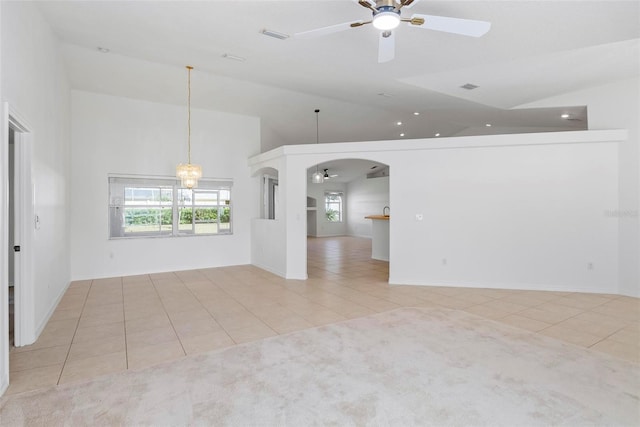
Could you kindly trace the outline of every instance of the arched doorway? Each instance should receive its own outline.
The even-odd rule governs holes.
[[[390,207],[389,166],[377,161],[361,159],[341,158],[322,162],[307,169],[307,276],[311,279],[332,279],[338,282],[352,283],[359,281],[363,283],[380,282],[388,283],[389,273],[389,259],[372,256],[372,247],[375,227],[386,228],[386,248],[388,253],[389,216],[383,224],[374,223],[369,217],[376,215],[382,216],[386,206]],[[313,183],[312,176],[318,169],[324,178],[321,183]]]

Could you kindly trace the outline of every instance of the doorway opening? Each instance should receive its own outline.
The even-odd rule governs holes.
[[[13,127],[9,127],[8,164],[8,218],[9,224],[8,243],[8,284],[9,288],[8,293],[8,306],[9,343],[9,347],[14,346],[15,312],[15,290],[15,254],[14,250],[15,242],[15,184],[15,131]]]
[[[389,166],[376,161],[360,159],[336,159],[317,165],[317,169],[324,171],[324,179],[322,183],[314,183],[310,178],[316,170],[316,164],[307,169],[307,277],[332,280],[356,286],[381,285],[388,286],[389,274],[389,215],[383,224],[373,224],[373,220],[367,217],[375,216],[384,217],[386,208],[390,207]],[[374,235],[374,226],[386,226],[386,257],[381,257],[373,251]]]
[[[261,218],[271,220],[280,219],[276,217],[279,210],[278,204],[279,197],[278,174],[278,170],[268,167],[261,170]]]
[[[35,218],[31,167],[32,163],[32,134],[27,122],[5,101],[1,106],[2,112],[0,147],[0,224],[5,232],[0,234],[0,257],[3,268],[0,277],[0,305],[3,315],[0,319],[0,392],[5,391],[9,384],[9,351],[12,345],[17,347],[35,342],[34,314],[32,274],[30,270],[33,234],[31,218]],[[13,335],[10,339],[10,329]]]
[[[32,343],[34,339],[33,316],[33,292],[30,267],[34,228],[38,228],[39,222],[34,214],[31,166],[32,162],[32,146],[30,126],[5,103],[5,117],[8,134],[4,150],[7,155],[7,169],[2,180],[7,183],[7,216],[4,225],[8,231],[5,249],[7,253],[7,284],[8,288],[6,308],[8,314],[9,344],[17,347]]]

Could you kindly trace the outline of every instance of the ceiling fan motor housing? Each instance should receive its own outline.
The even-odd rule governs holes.
[[[376,9],[380,10],[383,8],[389,8],[398,9],[400,5],[400,3],[395,0],[377,0],[375,1],[376,5]]]

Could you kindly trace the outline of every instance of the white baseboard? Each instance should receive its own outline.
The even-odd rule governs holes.
[[[66,286],[54,301],[50,308],[34,332],[33,341],[26,343],[22,343],[25,345],[33,344],[41,334],[44,329],[52,316],[71,283],[72,282],[67,282]]]
[[[2,378],[0,381],[0,396],[1,396],[5,393],[9,386],[9,377],[7,373],[5,376],[4,374]]]
[[[278,271],[267,266],[262,265],[256,262],[250,264],[261,269],[269,272],[283,278],[286,278],[286,274],[284,272]]]
[[[561,292],[570,292],[610,294],[619,294],[610,289],[596,289],[572,285],[563,286],[546,284],[500,283],[471,282],[443,281],[429,281],[425,280],[421,281],[399,279],[391,275],[389,276],[389,285],[431,286],[451,287],[480,288],[495,289],[518,290],[550,291]]]

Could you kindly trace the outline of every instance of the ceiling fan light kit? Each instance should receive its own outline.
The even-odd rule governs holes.
[[[412,27],[472,37],[480,37],[488,32],[491,26],[489,22],[432,15],[414,14],[407,18],[402,17],[402,9],[412,7],[420,1],[418,0],[358,0],[359,5],[370,10],[373,18],[369,21],[361,20],[333,25],[302,32],[295,34],[298,39],[327,35],[353,28],[358,28],[370,24],[381,32],[379,37],[378,62],[382,63],[390,61],[395,57],[395,49],[394,30],[399,26],[400,22],[406,22]]]
[[[382,6],[378,12],[374,14],[372,23],[374,27],[380,30],[385,31],[392,30],[398,27],[400,23],[400,11],[396,9],[392,6]]]

